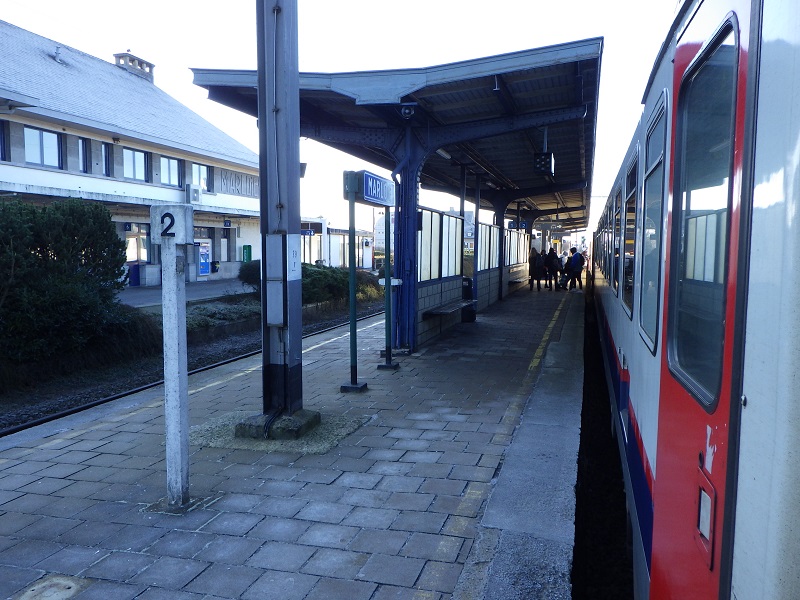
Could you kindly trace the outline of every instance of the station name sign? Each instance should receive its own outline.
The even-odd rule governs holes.
[[[344,198],[349,199],[353,194],[357,202],[375,206],[384,206],[389,207],[395,205],[395,185],[393,181],[388,179],[382,178],[374,174],[367,171],[360,171],[356,172],[348,171],[344,171]]]

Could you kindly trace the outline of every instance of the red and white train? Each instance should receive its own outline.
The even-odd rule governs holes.
[[[594,282],[616,434],[621,453],[633,539],[635,593],[636,599],[800,599],[800,310],[800,50],[800,2],[796,0],[684,0],[658,55],[644,95],[642,116],[593,239]]]

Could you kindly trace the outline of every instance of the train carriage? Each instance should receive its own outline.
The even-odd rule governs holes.
[[[795,461],[800,435],[799,321],[794,308],[800,293],[795,257],[799,255],[800,159],[800,4],[783,0],[687,0],[680,5],[645,90],[642,116],[592,240],[594,284],[616,433],[621,454],[633,537],[636,598],[800,598],[800,575],[794,563],[800,558],[800,472]]]

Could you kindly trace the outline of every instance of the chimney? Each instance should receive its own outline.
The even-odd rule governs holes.
[[[129,50],[124,53],[114,54],[116,65],[151,82],[155,81],[153,76],[154,65],[131,54]]]

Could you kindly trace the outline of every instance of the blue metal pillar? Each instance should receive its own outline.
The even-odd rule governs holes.
[[[399,198],[395,215],[395,276],[403,280],[396,295],[396,327],[394,339],[397,347],[415,351],[417,340],[417,235],[419,219],[417,214],[419,201],[419,178],[426,156],[426,151],[413,134],[410,125],[405,128],[403,144],[402,158],[392,175],[395,182],[400,175]]]
[[[498,257],[498,262],[500,269],[500,276],[498,279],[498,286],[497,297],[499,301],[503,299],[505,266],[505,213],[507,206],[493,204],[495,215],[495,222],[499,224]]]

